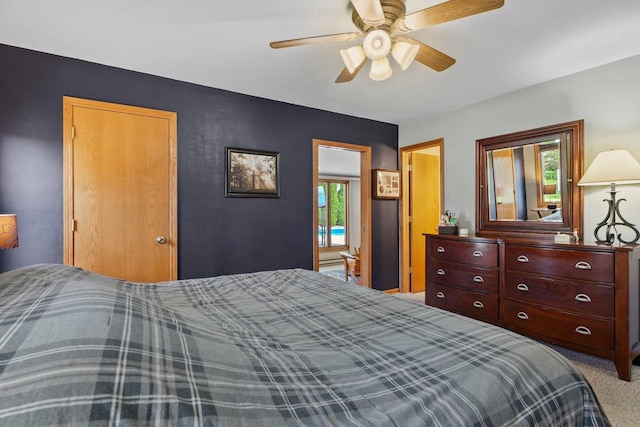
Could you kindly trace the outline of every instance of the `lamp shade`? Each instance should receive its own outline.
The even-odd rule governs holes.
[[[414,44],[399,41],[395,42],[391,51],[392,55],[397,62],[400,66],[402,70],[406,70],[410,65],[416,56],[419,50],[419,46]]]
[[[17,218],[15,214],[0,214],[0,250],[8,249],[18,247],[18,239]]]
[[[579,186],[591,186],[617,184],[629,184],[640,183],[640,163],[626,150],[610,150],[599,153],[591,164],[578,183]]]
[[[361,46],[355,46],[348,49],[344,49],[340,50],[343,61],[349,72],[353,74],[356,69],[367,59],[364,50]]]
[[[385,58],[391,50],[391,40],[389,34],[385,31],[377,29],[368,33],[363,42],[363,48],[365,53],[368,58],[373,60]]]
[[[371,79],[376,81],[380,81],[384,80],[388,78],[392,75],[392,70],[389,63],[388,59],[385,57],[381,59],[372,60],[371,69],[369,75]]]

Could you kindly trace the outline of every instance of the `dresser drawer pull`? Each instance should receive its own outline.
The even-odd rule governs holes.
[[[582,294],[577,294],[574,299],[580,302],[588,303],[592,302],[591,298],[588,295],[584,294],[580,293]]]
[[[517,261],[523,263],[528,263],[529,261],[528,257],[524,255],[520,255],[519,257],[518,255]]]
[[[442,292],[437,292],[437,295],[436,293],[437,298],[443,299],[445,298],[445,294]]]
[[[473,279],[473,281],[478,283],[482,283],[484,282],[484,278],[481,276],[474,276]]]
[[[479,301],[475,301],[473,304],[474,307],[477,308],[484,308],[484,304],[483,303]]]
[[[583,326],[579,326],[574,330],[578,333],[584,335],[591,335],[592,333],[587,327]]]
[[[480,251],[474,251],[473,254],[474,257],[482,257],[485,255]]]
[[[521,283],[517,285],[517,289],[520,291],[529,291],[529,289],[527,285],[523,283]]]
[[[437,272],[437,274],[441,276],[445,276],[446,273],[445,272],[443,269],[438,269]]]
[[[440,247],[437,247],[436,251],[439,253],[444,253],[445,251],[445,250],[442,246],[438,246]]]
[[[518,312],[517,315],[517,317],[523,320],[528,320],[529,318],[529,316],[524,312]]]
[[[576,263],[575,268],[583,270],[590,270],[592,269],[591,265],[587,262],[583,261],[579,261],[581,262]]]

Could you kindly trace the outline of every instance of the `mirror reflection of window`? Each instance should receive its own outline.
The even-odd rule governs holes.
[[[539,183],[538,194],[538,207],[543,208],[552,205],[559,206],[562,204],[560,164],[560,139],[549,140],[536,145],[537,158],[536,169],[537,183]]]

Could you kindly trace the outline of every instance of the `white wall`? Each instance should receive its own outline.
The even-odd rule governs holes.
[[[444,138],[445,208],[459,213],[461,226],[475,231],[475,140],[584,118],[585,130],[585,170],[600,151],[615,148],[625,148],[640,161],[640,55],[616,62],[484,101],[465,108],[415,121],[401,124],[399,128],[399,146],[403,147],[439,138]],[[601,200],[609,197],[605,187],[584,187],[584,227],[586,240],[593,240],[593,230],[606,214],[608,205]],[[628,221],[640,225],[640,185],[618,186],[621,191],[618,196],[629,200],[621,203],[620,210]]]
[[[349,233],[350,245],[349,249],[351,253],[355,253],[355,248],[359,248],[361,244],[361,235],[360,231],[361,227],[361,184],[360,179],[351,178],[349,181],[349,202],[348,211]]]

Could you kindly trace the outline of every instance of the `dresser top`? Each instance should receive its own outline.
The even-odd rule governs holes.
[[[520,239],[513,238],[505,239],[500,238],[480,237],[473,235],[468,236],[442,235],[423,233],[424,236],[429,237],[447,240],[468,241],[483,243],[501,243],[524,246],[546,247],[558,249],[569,249],[593,251],[595,250],[608,252],[612,252],[617,250],[626,251],[640,251],[640,245],[615,243],[612,245],[601,244],[594,242],[587,242],[583,241],[564,243],[557,243],[552,240],[542,240]]]

